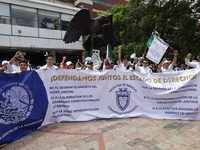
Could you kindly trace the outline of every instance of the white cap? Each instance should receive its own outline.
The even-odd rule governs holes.
[[[3,60],[5,61],[2,61],[2,65],[6,64],[7,63],[9,62],[7,60]]]
[[[70,62],[72,61],[68,61],[66,62],[67,66],[68,66],[74,63]]]
[[[166,60],[163,62],[163,64],[167,63],[171,63],[171,61]]]

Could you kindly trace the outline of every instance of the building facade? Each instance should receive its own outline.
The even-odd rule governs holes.
[[[0,0],[0,62],[3,60],[10,60],[18,50],[26,53],[25,57],[31,64],[40,65],[44,65],[45,63],[44,56],[46,53],[54,55],[54,63],[61,62],[63,56],[67,56],[67,60],[70,60],[74,63],[76,63],[77,59],[83,60],[82,53],[84,50],[82,46],[82,36],[80,40],[74,43],[66,44],[63,42],[63,38],[70,22],[74,15],[82,8],[88,8],[93,18],[97,16],[97,10],[110,10],[115,3],[119,4],[126,4],[128,1],[120,0],[106,0],[102,1],[98,0],[36,0]]]

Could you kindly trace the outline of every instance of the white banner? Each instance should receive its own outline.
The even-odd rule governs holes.
[[[144,74],[127,70],[114,70],[98,72],[100,71],[80,71],[59,69],[61,70],[39,70],[37,71],[44,83],[49,101],[49,104],[45,119],[42,126],[52,123],[64,121],[85,121],[100,118],[111,118],[136,117],[145,117],[159,119],[167,119],[200,120],[199,109],[199,98],[200,94],[198,90],[198,85],[200,82],[199,69],[195,69],[163,74],[158,73],[152,74]]]
[[[145,117],[157,119],[172,119],[195,120],[200,120],[199,109],[199,101],[200,93],[198,89],[200,82],[200,69],[195,69],[183,71],[179,71],[172,73],[165,73],[161,74],[157,73],[153,74],[143,74],[127,70],[108,70],[100,72],[98,71],[83,70],[79,71],[75,70],[59,69],[61,70],[42,70],[22,72],[20,75],[16,74],[0,74],[0,145],[14,141],[34,131],[41,127],[52,123],[64,121],[86,121],[101,118],[115,118],[138,117]]]
[[[153,41],[152,42],[151,46],[150,46],[146,56],[147,58],[156,63],[159,64],[160,61],[162,57],[167,49],[169,45],[166,43],[161,39],[156,36],[155,36]]]

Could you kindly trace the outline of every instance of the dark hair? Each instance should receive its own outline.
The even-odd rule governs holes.
[[[129,62],[129,56],[124,56],[123,60],[127,59]]]
[[[145,60],[144,58],[142,62],[145,61],[147,61],[149,64],[149,60],[145,58]]]
[[[88,64],[92,64],[94,63],[90,60],[86,63]]]
[[[52,57],[53,59],[53,55],[50,54],[46,56],[45,59],[48,59],[48,57]]]
[[[22,63],[26,63],[28,66],[28,62],[25,58],[24,60],[20,60],[19,63],[20,65]]]
[[[109,62],[105,62],[105,66],[106,65],[108,64],[109,65],[111,64]]]

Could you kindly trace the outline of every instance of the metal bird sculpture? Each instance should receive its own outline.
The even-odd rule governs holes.
[[[66,43],[70,43],[75,42],[79,40],[80,36],[83,36],[90,35],[84,43],[83,45],[84,47],[87,51],[91,51],[93,49],[100,49],[100,48],[109,44],[112,46],[116,45],[115,44],[114,33],[112,25],[112,14],[109,14],[105,16],[100,16],[96,18],[91,18],[90,13],[88,9],[83,9],[76,13],[76,14],[71,21],[67,30],[64,37],[63,41]]]

